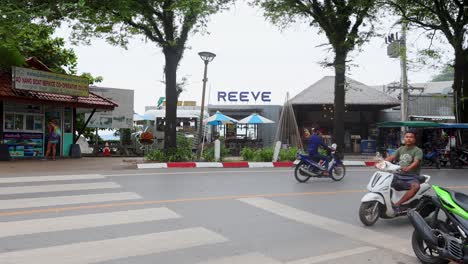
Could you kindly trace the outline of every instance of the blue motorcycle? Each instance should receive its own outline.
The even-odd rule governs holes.
[[[440,161],[441,156],[439,150],[428,143],[426,143],[425,146],[425,152],[423,156],[423,166],[427,167],[431,167],[435,165],[436,169],[440,169],[441,165],[441,159]]]
[[[341,159],[339,154],[336,150],[336,144],[333,144],[331,148],[332,149],[331,154],[328,158],[328,162],[323,160],[318,162],[311,160],[309,155],[298,154],[296,161],[294,162],[295,166],[295,170],[294,172],[296,180],[301,183],[307,182],[311,177],[320,178],[330,177],[335,181],[339,181],[343,179],[346,173],[346,169]]]

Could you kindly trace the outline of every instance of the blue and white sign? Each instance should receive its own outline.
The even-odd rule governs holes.
[[[220,104],[227,103],[236,104],[234,103],[249,104],[260,104],[271,103],[272,99],[271,96],[273,92],[267,91],[216,91],[216,103]]]

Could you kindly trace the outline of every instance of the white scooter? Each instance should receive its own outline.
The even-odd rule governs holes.
[[[370,181],[367,186],[369,193],[365,194],[361,201],[359,212],[359,216],[362,223],[367,226],[370,226],[376,223],[379,218],[394,218],[402,215],[406,215],[406,212],[400,214],[396,214],[392,206],[392,202],[395,203],[401,199],[407,191],[406,190],[400,191],[395,190],[392,186],[392,182],[394,177],[394,173],[398,173],[402,167],[383,160],[375,164],[378,171],[374,173]],[[409,211],[406,209],[414,208],[424,199],[430,199],[429,196],[423,195],[432,187],[428,183],[431,177],[427,175],[419,176],[420,188],[415,196],[401,206],[404,211]]]

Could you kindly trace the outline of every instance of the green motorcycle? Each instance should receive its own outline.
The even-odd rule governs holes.
[[[412,244],[413,250],[418,259],[423,263],[432,264],[444,264],[453,261],[457,263],[468,263],[468,195],[439,187],[440,186],[432,186],[436,194],[431,200],[427,200],[418,205],[419,206],[409,212],[408,216],[415,229],[412,236]],[[434,213],[429,217],[424,219],[419,212],[423,211],[425,216]]]

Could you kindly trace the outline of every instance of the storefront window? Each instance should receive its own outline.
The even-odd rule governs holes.
[[[26,118],[26,130],[31,131],[35,131],[42,132],[43,128],[43,120],[42,116],[34,115],[27,115]]]
[[[18,132],[28,132],[43,133],[43,119],[42,106],[38,105],[18,104],[9,102],[4,104],[4,121],[3,126],[5,131]]]
[[[30,116],[26,116],[26,130],[34,130],[34,116],[32,116],[28,115]]]
[[[32,130],[38,131],[42,131],[43,129],[43,117],[41,116],[34,116],[34,129]]]
[[[38,132],[43,133],[43,116],[35,114],[33,115],[30,114],[28,115],[20,113],[5,113],[4,129],[7,131],[15,130],[24,131]]]
[[[4,129],[7,130],[13,130],[14,128],[14,114],[5,114],[5,119],[4,123],[5,121]]]
[[[19,130],[24,130],[24,116],[22,115],[15,115],[14,121],[15,119],[14,128],[14,129]]]

